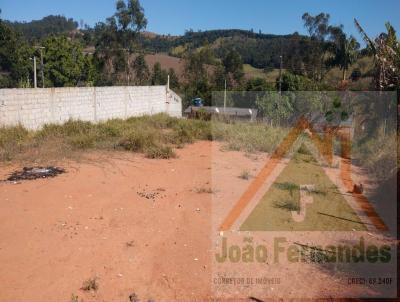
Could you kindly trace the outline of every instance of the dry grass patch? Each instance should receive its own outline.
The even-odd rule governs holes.
[[[245,180],[249,180],[251,176],[249,171],[248,170],[244,170],[244,172],[243,170],[239,176],[239,178]]]
[[[97,282],[97,278],[91,278],[83,282],[81,289],[81,290],[86,291],[97,291],[97,290],[99,286]]]
[[[196,193],[201,194],[211,194],[215,193],[213,189],[211,188],[206,187],[202,187],[200,188],[196,188],[195,191]]]
[[[91,150],[98,150],[109,151],[118,150],[142,153],[148,158],[161,159],[167,159],[176,157],[174,149],[183,147],[198,140],[215,140],[225,142],[228,149],[252,152],[260,151],[265,152],[271,152],[286,133],[284,129],[270,127],[264,124],[239,122],[226,123],[218,121],[190,120],[174,118],[164,114],[159,114],[152,116],[134,117],[126,120],[116,119],[96,124],[82,121],[71,120],[62,125],[45,125],[40,131],[28,131],[21,126],[0,128],[0,162],[6,162],[15,160],[22,161],[39,161],[45,163],[62,159],[79,157],[82,151]]]

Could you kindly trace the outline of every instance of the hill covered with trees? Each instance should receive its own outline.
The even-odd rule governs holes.
[[[375,42],[366,38],[367,49],[362,49],[355,38],[346,34],[343,26],[332,25],[329,14],[321,13],[316,15],[304,14],[302,20],[308,34],[273,35],[251,30],[234,29],[199,31],[187,30],[183,36],[160,35],[146,32],[147,21],[144,10],[138,0],[117,0],[114,14],[92,27],[79,27],[76,21],[60,16],[49,16],[33,22],[12,22],[0,19],[0,87],[32,87],[32,56],[42,57],[38,47],[46,47],[42,50],[44,65],[38,64],[38,71],[44,71],[39,73],[38,81],[47,87],[123,85],[164,85],[170,75],[172,87],[184,96],[186,101],[198,96],[210,101],[212,92],[225,89],[225,82],[229,90],[244,90],[251,91],[276,90],[280,87],[285,90],[386,89],[399,87],[398,78],[391,73],[398,74],[399,49],[396,31],[387,23],[387,32],[380,35]],[[391,61],[390,84],[376,84],[383,63],[388,66],[387,61]]]
[[[6,25],[7,24],[22,35],[27,41],[38,41],[50,35],[56,35],[65,33],[69,33],[72,31],[77,30],[78,26],[78,22],[75,21],[71,18],[67,18],[63,16],[57,15],[49,15],[40,20],[34,20],[30,22],[14,22],[6,21]]]

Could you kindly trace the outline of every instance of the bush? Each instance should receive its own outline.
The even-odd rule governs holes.
[[[4,161],[8,161],[12,160],[14,154],[19,153],[23,151],[24,146],[28,145],[28,141],[30,140],[30,133],[20,125],[19,126],[4,128],[6,127],[0,128],[0,160]]]
[[[285,72],[282,77],[282,91],[313,91],[318,90],[318,85],[307,77],[299,75],[295,75],[291,73],[287,72]],[[277,87],[279,84],[279,78],[277,81]]]
[[[258,124],[238,123],[234,124],[214,123],[213,132],[213,136],[215,140],[223,141],[227,143],[227,147],[231,150],[253,152],[257,151],[262,152],[269,152],[273,151],[287,132],[284,128],[266,126],[265,124]]]
[[[246,170],[244,170],[244,172],[243,170],[239,176],[240,179],[247,180],[251,177],[250,174],[250,172]]]
[[[151,146],[145,149],[145,155],[147,158],[156,159],[167,159],[176,157],[176,155],[170,146]]]
[[[8,144],[20,144],[26,140],[29,134],[29,131],[28,131],[20,125],[19,126],[4,128],[6,127],[0,128],[0,147],[3,147]]]
[[[97,291],[97,290],[99,286],[97,282],[97,278],[91,278],[83,282],[81,289],[81,290],[86,291]]]
[[[128,133],[120,140],[118,145],[124,149],[128,151],[132,151],[136,152],[143,151],[147,148],[149,148],[156,145],[156,136],[155,132],[146,130],[142,131],[136,129]]]
[[[99,136],[103,138],[113,138],[120,137],[122,134],[124,130],[126,122],[122,120],[118,119],[114,119],[98,125],[97,128]]]
[[[397,142],[400,136],[394,131],[391,133],[384,134],[381,128],[376,134],[369,136],[359,144],[354,144],[353,148],[354,148],[355,157],[366,171],[376,176],[377,180],[384,180],[391,177],[398,172],[397,170],[400,163],[397,154],[399,147]]]
[[[73,147],[77,149],[86,149],[93,148],[95,145],[95,138],[91,136],[87,135],[79,134],[79,135],[69,138],[68,143]]]

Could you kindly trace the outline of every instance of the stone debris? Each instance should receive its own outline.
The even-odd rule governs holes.
[[[129,296],[129,300],[132,302],[139,302],[140,300],[138,296],[134,293],[133,293]]]
[[[150,190],[144,189],[137,191],[138,196],[139,196],[146,199],[151,200],[154,202],[155,202],[157,198],[161,198],[162,199],[166,197],[168,197],[164,194],[161,193],[166,191],[162,188],[157,188],[159,189],[148,191]]]

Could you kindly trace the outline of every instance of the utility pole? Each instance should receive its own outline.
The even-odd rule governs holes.
[[[42,84],[42,88],[45,88],[45,84],[44,71],[44,66],[43,53],[43,49],[45,49],[45,47],[40,46],[36,46],[33,48],[41,50],[40,51],[40,69]]]
[[[225,79],[224,98],[224,114],[225,114],[227,95],[227,83],[226,79]]]
[[[34,88],[37,88],[37,73],[36,60],[36,56],[34,56],[33,59],[33,64],[34,80]]]
[[[128,49],[126,50],[127,52],[127,86],[131,85],[130,84],[130,54]]]
[[[42,88],[45,88],[45,84],[44,71],[44,66],[43,55],[43,51],[44,47],[39,47],[40,51],[41,61],[41,74],[42,84]]]
[[[282,94],[282,76],[283,62],[283,58],[281,54],[280,59],[280,64],[279,79],[279,94]]]

